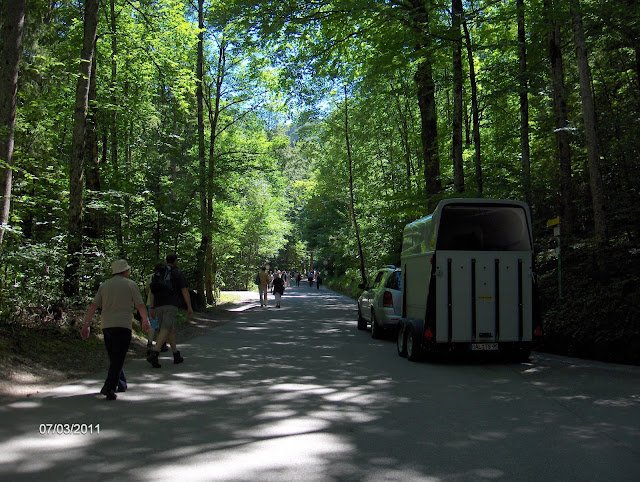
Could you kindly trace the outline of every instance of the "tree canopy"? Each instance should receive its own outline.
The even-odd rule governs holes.
[[[448,196],[524,199],[531,203],[538,252],[545,256],[554,243],[544,223],[560,215],[568,245],[634,243],[639,231],[640,153],[640,8],[635,0],[504,0],[319,0],[314,2],[222,0],[100,0],[94,43],[86,33],[92,1],[4,0],[2,10],[2,68],[0,78],[0,163],[4,211],[0,244],[1,307],[3,318],[34,306],[84,305],[106,274],[110,260],[126,256],[140,284],[167,253],[175,251],[202,303],[214,304],[218,290],[249,288],[259,265],[291,270],[323,269],[338,289],[351,290],[380,264],[398,263],[403,226],[430,213],[437,201]],[[87,87],[83,110],[78,94],[80,85]]]

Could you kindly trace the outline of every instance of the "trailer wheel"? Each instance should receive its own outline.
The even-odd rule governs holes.
[[[420,361],[422,353],[420,345],[420,340],[416,335],[414,327],[409,326],[406,331],[407,331],[406,338],[406,353],[408,360],[413,361]]]
[[[407,355],[406,347],[405,330],[405,324],[399,323],[397,330],[397,352],[400,357],[406,357]]]
[[[360,309],[360,307],[358,304],[357,326],[358,330],[366,330],[367,326],[367,324],[366,320],[362,317]]]

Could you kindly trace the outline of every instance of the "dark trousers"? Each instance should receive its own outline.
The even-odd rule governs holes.
[[[132,330],[125,328],[116,327],[112,328],[104,328],[103,331],[105,345],[109,358],[110,363],[106,380],[104,385],[107,390],[116,390],[119,384],[121,389],[127,389],[126,378],[123,369],[126,354],[129,348],[132,337]]]

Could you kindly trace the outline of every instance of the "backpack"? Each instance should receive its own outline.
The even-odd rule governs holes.
[[[254,281],[254,282],[256,285],[260,285],[260,277],[258,272]]]
[[[154,295],[169,296],[173,293],[174,289],[171,274],[172,271],[171,266],[163,265],[154,272],[151,279],[150,288],[151,291]]]

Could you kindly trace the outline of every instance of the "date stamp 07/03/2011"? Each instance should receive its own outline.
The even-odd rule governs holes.
[[[96,434],[100,434],[100,424],[74,423],[41,423],[38,430],[41,435],[69,435],[73,434],[77,435]]]

